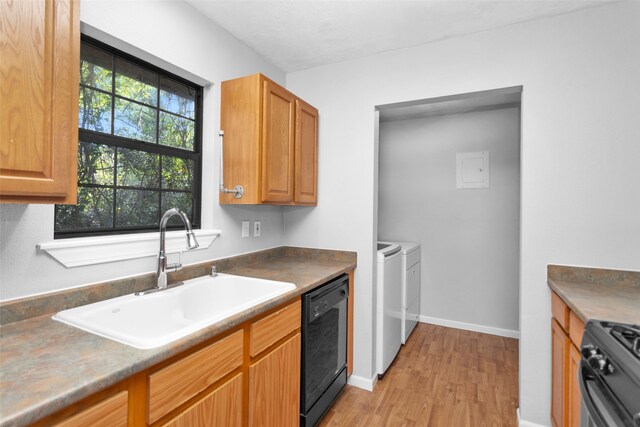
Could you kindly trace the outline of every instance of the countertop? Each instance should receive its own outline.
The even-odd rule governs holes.
[[[589,268],[549,265],[548,270],[548,285],[585,323],[589,320],[593,319],[640,325],[640,272]]]
[[[329,280],[356,267],[355,253],[293,248],[277,248],[276,252],[264,257],[253,256],[245,263],[228,263],[229,268],[219,269],[223,273],[289,282],[296,284],[296,289],[292,291],[205,328],[171,344],[151,350],[140,350],[81,330],[52,320],[49,314],[10,323],[0,327],[0,426],[15,426],[28,424],[42,418],[109,386],[236,326],[253,317],[311,290]],[[218,261],[199,265],[194,271],[203,271],[211,264],[225,264]]]

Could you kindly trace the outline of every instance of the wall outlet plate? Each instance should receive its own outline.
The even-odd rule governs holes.
[[[243,220],[242,223],[242,228],[241,237],[243,238],[247,238],[251,235],[249,233],[250,221],[248,220]]]
[[[261,221],[254,221],[254,229],[253,233],[254,237],[260,237],[261,233]]]

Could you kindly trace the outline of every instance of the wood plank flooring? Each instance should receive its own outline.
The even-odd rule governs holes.
[[[319,425],[323,427],[348,426],[429,426],[436,427],[517,426],[516,411],[518,404],[518,340],[427,324],[419,324],[416,328],[383,379],[378,382],[374,391],[370,392],[347,385],[344,391]]]

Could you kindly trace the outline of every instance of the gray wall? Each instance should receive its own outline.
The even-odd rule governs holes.
[[[637,164],[640,157],[640,128],[637,124],[640,105],[640,56],[637,49],[640,36],[640,2],[616,2],[580,11],[286,74],[287,88],[320,109],[319,144],[318,207],[312,210],[285,210],[286,238],[287,244],[351,249],[359,252],[355,281],[355,330],[354,375],[374,380],[373,350],[376,346],[371,333],[375,256],[377,197],[375,186],[377,147],[375,136],[375,106],[522,85],[522,164],[519,389],[521,422],[549,425],[551,369],[550,292],[546,282],[546,266],[550,263],[640,270],[640,199],[636,183],[640,182],[640,169]]]
[[[380,123],[378,237],[383,240],[418,241],[422,246],[421,316],[517,332],[518,328],[520,144],[519,108],[511,108],[417,119]],[[490,151],[490,189],[456,189],[456,152]]]
[[[185,253],[183,262],[187,264],[282,245],[284,230],[283,207],[269,206],[222,207],[218,203],[217,179],[220,81],[260,72],[284,85],[285,74],[200,14],[185,2],[143,1],[109,2],[81,1],[81,21],[93,29],[118,39],[120,48],[129,44],[136,52],[143,51],[147,60],[152,60],[160,65],[167,63],[212,84],[204,90],[202,215],[202,228],[220,228],[223,233],[208,249]],[[155,271],[154,257],[67,269],[45,253],[36,251],[36,244],[53,241],[53,205],[0,205],[0,300],[4,300],[148,272]],[[258,238],[240,239],[242,219],[262,221],[262,235]]]

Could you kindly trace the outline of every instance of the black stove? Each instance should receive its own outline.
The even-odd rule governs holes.
[[[640,358],[640,327],[635,325],[610,324],[610,333],[638,358]]]
[[[581,427],[640,427],[640,326],[634,325],[592,320],[587,323],[581,346],[581,359],[579,376],[583,407],[581,419]]]

